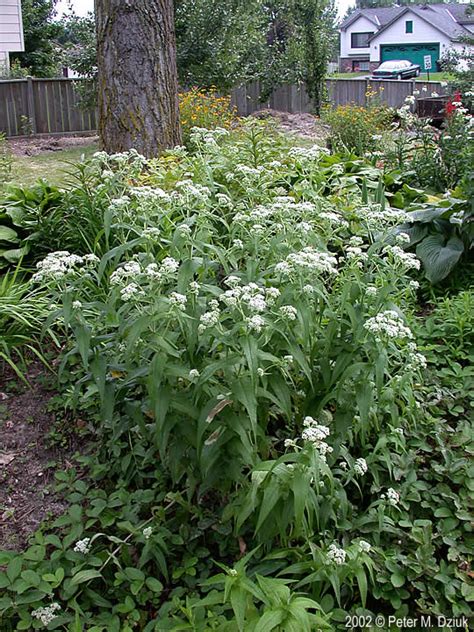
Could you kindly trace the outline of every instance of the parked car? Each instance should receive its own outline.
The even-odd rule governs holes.
[[[377,69],[373,71],[372,76],[373,79],[406,79],[419,76],[421,71],[420,66],[413,63],[407,60],[390,60],[382,63]]]

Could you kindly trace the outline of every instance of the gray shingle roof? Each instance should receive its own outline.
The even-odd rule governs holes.
[[[470,33],[468,29],[463,26],[463,24],[474,24],[474,14],[470,15],[465,10],[471,5],[467,4],[441,3],[443,4],[398,6],[378,8],[362,9],[358,9],[349,16],[341,23],[340,28],[345,29],[361,15],[366,17],[379,27],[377,31],[370,39],[374,39],[387,27],[396,21],[399,16],[410,10],[417,15],[454,40],[462,36]]]

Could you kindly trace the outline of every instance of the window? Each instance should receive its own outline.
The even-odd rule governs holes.
[[[412,20],[409,20],[405,21],[405,31],[408,35],[409,34],[413,33],[413,22]]]
[[[368,71],[369,69],[369,62],[367,61],[361,61],[359,64],[359,70],[362,71]]]
[[[351,48],[369,48],[369,39],[373,34],[373,32],[364,32],[360,33],[351,33]]]

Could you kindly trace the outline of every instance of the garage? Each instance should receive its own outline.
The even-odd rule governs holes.
[[[431,43],[426,44],[391,44],[381,45],[381,62],[392,60],[400,60],[405,59],[419,65],[422,71],[425,71],[424,62],[424,56],[430,55],[432,68],[433,72],[437,70],[437,65],[440,55],[440,48],[439,43]]]

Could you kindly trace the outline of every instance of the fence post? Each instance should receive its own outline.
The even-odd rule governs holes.
[[[37,132],[37,125],[35,107],[33,87],[33,80],[31,76],[27,76],[27,101],[28,115],[29,121],[31,125],[31,131],[34,136]]]

